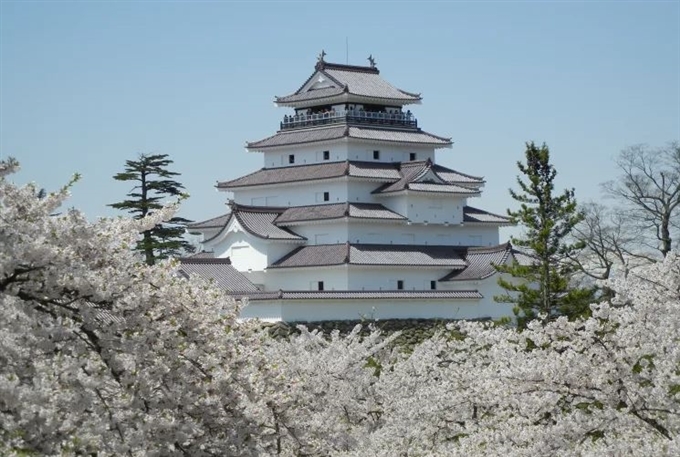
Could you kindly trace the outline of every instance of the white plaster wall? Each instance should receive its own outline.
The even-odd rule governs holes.
[[[512,315],[511,308],[504,304],[488,303],[486,298],[481,300],[429,300],[425,299],[371,300],[323,300],[275,301],[264,303],[255,301],[242,311],[241,318],[250,318],[257,317],[269,320],[281,320],[290,322],[301,321],[350,320],[362,319],[371,320],[424,318],[457,319],[498,318]]]
[[[398,223],[375,223],[357,222],[351,221],[348,226],[348,238],[351,243],[386,244],[444,245],[453,246],[493,246],[499,243],[498,228],[489,226],[453,225],[445,226],[441,224],[408,224],[404,222]],[[293,231],[298,231],[296,226]]]
[[[422,223],[426,221],[429,223],[440,223],[459,224],[463,218],[463,208],[466,204],[466,198],[449,195],[425,194],[408,193],[396,196],[381,196],[375,200],[390,209],[409,218],[413,222]]]
[[[233,266],[239,271],[258,270],[263,270],[267,265],[267,247],[265,243],[242,232],[238,233],[231,233],[219,244],[222,248],[219,257],[229,257]]]
[[[286,269],[268,269],[265,273],[265,286],[267,291],[288,290],[318,290],[318,281],[324,281],[324,290],[348,290],[347,273],[347,266],[339,266],[332,268]]]
[[[307,238],[307,245],[328,244],[335,244],[346,243],[348,240],[348,228],[347,224],[341,221],[337,221],[333,223],[317,223],[305,225],[300,225],[289,227],[294,233]]]
[[[435,151],[433,147],[410,145],[404,146],[398,145],[376,144],[350,139],[341,139],[324,145],[294,146],[285,149],[264,152],[264,167],[271,168],[348,160],[376,162],[406,162],[411,160],[410,153],[416,153],[415,160],[435,160]],[[329,160],[323,161],[323,154],[325,150],[329,151]],[[378,160],[374,159],[373,150],[380,151]],[[290,164],[289,159],[290,154],[295,155],[294,164]]]
[[[381,268],[355,267],[348,270],[348,290],[397,290],[397,280],[401,280],[405,283],[403,290],[430,290],[430,281],[440,279],[451,271],[451,269],[443,268],[431,269],[411,268],[407,267],[401,268]]]
[[[261,187],[250,189],[245,189],[234,193],[234,199],[236,203],[245,205],[266,206],[277,206],[281,207],[339,203],[346,202],[348,197],[346,180],[343,179],[335,181],[300,183],[293,185],[285,185],[273,186],[266,188]],[[329,201],[323,201],[323,192],[329,192]]]
[[[347,160],[348,154],[348,148],[346,140],[323,145],[299,146],[295,146],[282,150],[264,152],[264,168],[273,168],[311,164],[315,163],[343,161]],[[323,161],[323,151],[329,151],[329,160]],[[294,165],[289,163],[289,157],[292,153],[295,157]]]
[[[347,154],[349,160],[376,162],[406,162],[410,160],[410,153],[416,153],[416,160],[425,160],[429,159],[434,161],[435,155],[435,151],[433,147],[427,147],[411,145],[406,146],[375,143],[360,142],[355,140],[350,142]],[[380,151],[378,160],[374,159],[373,151]]]

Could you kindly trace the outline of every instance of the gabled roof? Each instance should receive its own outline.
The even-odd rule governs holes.
[[[191,231],[193,230],[197,231],[205,229],[209,229],[220,228],[224,227],[230,216],[230,212],[204,221],[192,223],[187,224],[187,228]]]
[[[239,205],[232,201],[230,204],[231,212],[190,226],[191,233],[201,233],[202,229],[211,228],[216,228],[225,229],[231,220],[235,218],[244,230],[254,236],[262,239],[284,241],[306,241],[305,237],[300,236],[285,228],[276,226],[273,222],[287,209],[279,207],[266,207]],[[220,223],[223,225],[216,225]]]
[[[440,281],[452,281],[479,280],[487,278],[495,274],[496,271],[493,265],[499,265],[504,263],[512,251],[510,243],[505,243],[500,245],[491,247],[471,247],[467,248],[466,257],[467,267],[462,270],[454,271],[440,279]]]
[[[275,221],[276,225],[283,225],[300,222],[328,220],[347,217],[361,219],[398,220],[405,220],[406,218],[390,210],[379,204],[361,203],[340,203],[338,204],[317,205],[294,207],[287,208]]]
[[[469,206],[464,206],[464,217],[462,221],[472,223],[498,224],[507,225],[513,225],[509,217],[492,213],[476,208]]]
[[[375,181],[387,183],[394,183],[402,180],[404,171],[410,172],[415,167],[422,166],[427,162],[423,161],[397,163],[350,161],[328,162],[313,164],[271,168],[264,168],[252,173],[230,181],[217,182],[217,189],[232,189],[245,187],[311,181],[338,178],[344,176],[369,179]],[[479,188],[483,183],[482,178],[475,178],[441,166],[434,166],[433,170],[449,184],[462,185],[468,188]],[[456,180],[449,182],[448,177]]]
[[[184,277],[189,278],[193,273],[204,279],[214,281],[215,285],[222,289],[233,292],[257,292],[258,288],[241,273],[232,266],[228,258],[208,258],[200,257],[181,258],[179,271]]]
[[[275,97],[275,103],[281,106],[311,106],[308,104],[314,102],[321,103],[333,101],[333,99],[348,100],[376,99],[400,105],[412,103],[420,103],[421,99],[420,95],[401,90],[393,86],[379,75],[379,70],[374,66],[364,66],[346,65],[330,63],[320,60],[317,64],[314,72],[296,92],[287,96]]]
[[[466,186],[449,183],[442,175],[441,177],[429,159],[427,161],[413,162],[409,162],[401,164],[401,178],[397,181],[393,183],[385,185],[373,192],[375,194],[390,194],[407,191],[424,192],[461,194],[471,196],[475,196],[480,194],[478,182],[473,186]]]
[[[298,235],[287,229],[279,227],[274,224],[275,219],[285,210],[282,208],[278,208],[238,205],[231,201],[232,216],[236,218],[242,227],[249,233],[259,238],[271,240],[305,241],[306,238]]]
[[[263,151],[278,147],[329,141],[345,138],[360,140],[368,140],[372,142],[378,142],[402,144],[413,144],[438,148],[450,147],[452,143],[451,139],[428,133],[419,129],[400,130],[388,128],[374,128],[350,126],[342,124],[318,127],[280,131],[273,135],[261,140],[247,143],[246,148],[251,151]]]
[[[303,246],[296,249],[273,264],[269,268],[311,267],[316,266],[329,266],[345,264],[357,265],[425,267],[464,268],[466,264],[459,248],[451,246],[428,246],[364,244],[347,244],[319,245]]]

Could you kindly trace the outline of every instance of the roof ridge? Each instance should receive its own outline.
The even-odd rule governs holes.
[[[475,207],[468,205],[464,205],[463,211],[464,210],[469,209],[490,215],[510,220],[510,217],[495,213]]]
[[[187,226],[189,228],[215,221],[230,214],[229,212],[226,213],[218,216],[202,221],[189,223]]]
[[[445,170],[446,171],[453,172],[464,176],[470,178],[477,179],[484,182],[484,178],[482,177],[469,174],[453,169],[446,167],[440,164],[433,164],[433,167],[438,168],[436,167],[441,168]]]
[[[510,242],[506,242],[493,246],[468,246],[468,252],[480,253],[484,253],[499,252],[505,250],[510,251],[512,246],[511,246]]]
[[[228,204],[232,210],[232,212],[237,211],[247,212],[264,213],[281,213],[289,207],[268,206],[246,205],[237,203],[233,200],[230,200]]]
[[[380,72],[378,68],[374,66],[373,67],[369,66],[354,65],[334,63],[324,61],[320,61],[317,66],[317,70],[323,71],[328,69],[335,70],[355,72],[366,73],[379,74]]]
[[[231,265],[230,257],[222,258],[200,258],[186,257],[182,257],[178,259],[181,264],[226,264]]]

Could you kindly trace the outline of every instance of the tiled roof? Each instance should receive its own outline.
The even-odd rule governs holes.
[[[448,146],[452,144],[451,138],[442,137],[422,131],[413,131],[363,128],[359,127],[350,127],[349,136],[353,138],[364,139],[375,141],[385,141],[405,143],[428,144],[441,147]]]
[[[525,266],[529,266],[533,264],[536,264],[537,260],[531,253],[520,251],[513,248],[511,252],[515,261],[517,261],[520,265]]]
[[[437,136],[420,130],[401,130],[381,128],[350,127],[346,125],[334,125],[327,127],[319,127],[279,131],[274,135],[258,141],[247,143],[246,147],[253,151],[264,150],[275,147],[304,144],[346,138],[350,138],[374,141],[396,143],[403,143],[433,146],[437,147],[448,147],[452,144],[451,139]]]
[[[272,168],[264,168],[252,173],[230,181],[218,182],[217,189],[225,189],[270,184],[277,184],[289,182],[298,182],[334,178],[343,176],[348,173],[348,161],[306,165]]]
[[[179,270],[185,277],[189,278],[191,274],[195,274],[206,280],[212,280],[217,287],[230,291],[237,292],[258,292],[257,287],[232,266],[228,258],[211,258],[213,259],[189,257],[180,259],[181,264]]]
[[[252,186],[331,179],[346,176],[358,178],[364,178],[387,183],[395,183],[403,179],[405,184],[409,180],[404,178],[403,172],[409,174],[418,167],[422,168],[426,161],[397,163],[349,161],[329,162],[305,165],[271,168],[264,168],[252,173],[230,181],[224,181],[217,184],[217,189],[227,189]],[[448,181],[447,177],[453,177],[463,175],[453,170],[438,166],[432,167],[439,176],[450,184],[456,184],[461,181]],[[473,183],[465,186],[476,189]]]
[[[353,218],[393,220],[404,220],[406,218],[390,210],[379,204],[359,203],[340,203],[338,204],[316,205],[310,206],[292,207],[287,209],[275,220],[275,224],[280,225],[297,222],[308,221],[326,220],[347,217]]]
[[[385,206],[379,204],[353,203],[349,205],[349,217],[354,218],[383,219],[405,220],[405,217],[384,207]]]
[[[464,222],[491,223],[508,225],[512,224],[509,217],[504,216],[492,213],[476,208],[469,206],[464,206]]]
[[[293,300],[316,299],[351,300],[372,299],[446,299],[480,299],[484,297],[476,290],[460,290],[454,291],[434,290],[418,291],[396,290],[358,291],[351,290],[349,291],[279,291],[235,294],[231,294],[234,298],[241,299],[246,296],[250,301],[271,300]]]
[[[480,191],[477,189],[471,189],[466,187],[454,185],[429,183],[410,183],[407,188],[412,191],[423,192],[450,193],[454,194],[473,195],[479,195]]]
[[[298,90],[293,94],[281,97],[276,97],[275,102],[281,104],[289,104],[314,99],[321,99],[344,94],[363,97],[387,99],[404,103],[419,103],[421,99],[420,95],[407,92],[393,86],[379,75],[379,71],[374,67],[368,67],[328,63],[322,61],[317,64],[316,70]],[[324,77],[332,82],[335,87],[322,88],[305,92],[303,91],[308,82],[320,76]]]
[[[300,236],[285,228],[278,227],[274,223],[275,219],[285,210],[282,208],[275,208],[259,207],[238,205],[232,202],[232,213],[244,229],[253,235],[263,239],[276,240],[286,240],[303,241],[307,239]]]
[[[408,190],[420,192],[450,193],[468,195],[480,195],[479,186],[463,186],[450,183],[444,177],[439,175],[435,169],[431,161],[425,161],[403,163],[401,166],[401,176],[399,180],[393,183],[384,186],[374,191],[373,194],[388,194]],[[454,173],[449,173],[450,177]]]
[[[362,265],[400,266],[431,266],[449,268],[464,268],[466,264],[459,248],[451,246],[421,246],[399,245],[359,244],[335,244],[333,245],[316,245],[304,246],[296,249],[273,264],[269,268],[280,268],[322,266],[330,266],[343,264]]]
[[[470,185],[472,184],[476,184],[480,185],[484,184],[484,180],[482,177],[478,177],[466,174],[453,170],[447,168],[440,165],[433,165],[433,170],[442,178],[450,183]]]
[[[231,214],[227,213],[204,221],[199,222],[191,223],[187,225],[190,231],[193,230],[209,229],[214,228],[220,228],[224,226],[227,222]]]
[[[313,89],[308,91],[281,97],[275,97],[275,103],[280,103],[285,104],[310,100],[314,100],[332,97],[342,95],[345,91],[343,87],[325,87],[327,88]]]
[[[349,176],[363,178],[367,178],[388,182],[400,179],[399,163],[369,162],[349,161]]]
[[[508,242],[497,246],[485,248],[483,247],[469,247],[465,256],[468,266],[464,269],[459,271],[455,271],[440,279],[440,281],[452,281],[475,280],[484,279],[496,273],[496,269],[492,266],[504,263],[507,259],[511,251],[511,247]]]

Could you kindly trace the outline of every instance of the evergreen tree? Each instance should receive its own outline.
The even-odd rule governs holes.
[[[568,236],[576,225],[584,218],[577,208],[573,189],[565,190],[561,195],[554,195],[554,180],[557,173],[550,161],[548,148],[544,143],[540,148],[532,142],[526,144],[526,164],[518,161],[518,167],[522,175],[516,178],[520,191],[510,190],[511,196],[521,204],[518,211],[507,210],[513,222],[523,227],[525,231],[522,237],[511,237],[512,244],[528,254],[531,261],[519,263],[515,258],[511,264],[497,266],[498,271],[510,275],[513,279],[499,278],[499,285],[506,290],[505,294],[495,297],[496,301],[516,304],[514,311],[520,326],[542,314],[549,319],[563,314],[571,318],[588,315],[594,292],[591,288],[580,288],[569,284],[576,267],[569,259],[584,246],[580,243],[569,243]]]
[[[182,198],[186,196],[183,185],[172,178],[181,174],[167,169],[174,162],[165,154],[146,155],[142,154],[138,160],[127,160],[124,172],[116,174],[112,177],[119,181],[132,181],[137,183],[127,195],[130,199],[108,205],[114,208],[127,211],[132,214],[134,219],[140,219],[163,207],[163,200],[168,197],[178,196]],[[153,265],[156,260],[179,255],[192,250],[191,244],[183,238],[185,231],[184,225],[192,221],[179,217],[174,217],[167,222],[160,224],[149,230],[142,232],[142,236],[137,244],[136,249],[144,254],[146,264]]]

